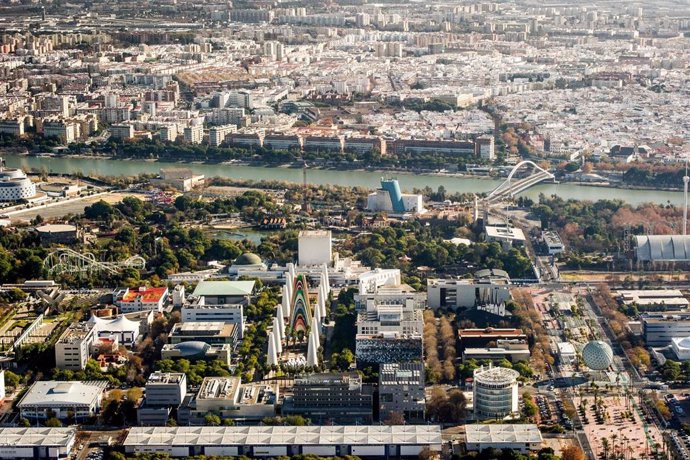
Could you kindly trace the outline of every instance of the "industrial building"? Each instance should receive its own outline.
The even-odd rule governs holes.
[[[36,381],[28,390],[17,405],[21,417],[31,420],[45,420],[53,416],[59,419],[66,420],[72,413],[75,421],[82,422],[98,414],[104,392],[109,381],[90,381],[86,382],[74,381]]]
[[[541,449],[543,441],[542,435],[537,425],[531,424],[470,424],[465,426],[466,432],[466,447],[468,451],[482,451],[490,448],[516,450],[522,453],[527,453]]]
[[[375,212],[385,212],[394,214],[417,213],[421,213],[425,212],[423,204],[423,196],[418,194],[402,194],[398,181],[394,179],[382,179],[380,188],[368,196],[366,209]]]
[[[57,460],[67,458],[75,444],[77,431],[77,427],[31,427],[27,428],[3,427],[0,430],[0,459],[16,459],[20,458],[35,459]]]
[[[636,306],[640,310],[687,310],[690,303],[683,295],[681,291],[676,289],[653,289],[649,290],[620,290],[616,292],[619,299],[625,306]]]
[[[315,455],[328,457],[353,455],[370,458],[416,458],[425,447],[439,453],[442,446],[441,429],[439,425],[357,426],[335,426],[246,426],[224,427],[132,427],[123,443],[126,454],[145,453],[166,453],[173,457],[189,457],[195,455],[218,456],[238,456],[243,455],[254,458],[303,455]]]

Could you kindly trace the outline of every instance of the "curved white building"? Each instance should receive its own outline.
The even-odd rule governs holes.
[[[32,198],[36,195],[36,188],[34,184],[21,169],[9,169],[0,167],[0,201],[15,201]]]
[[[519,408],[518,381],[519,373],[511,369],[500,367],[482,367],[474,371],[474,384],[473,388],[474,410],[475,418],[480,419],[495,419],[504,418],[518,412]]]
[[[690,360],[690,337],[685,337],[683,338],[673,338],[671,343],[672,349],[677,358],[681,361],[685,361]]]

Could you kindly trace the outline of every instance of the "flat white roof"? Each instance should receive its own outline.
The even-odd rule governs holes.
[[[473,424],[471,425],[466,425],[466,443],[476,443],[499,444],[504,443],[508,444],[519,443],[540,443],[544,440],[536,424]]]
[[[58,428],[40,427],[32,427],[30,428],[0,428],[0,447],[7,446],[15,447],[52,446],[67,446],[72,442],[76,435],[77,427],[62,427]]]
[[[521,229],[513,227],[508,227],[486,226],[485,230],[487,237],[498,239],[520,241],[524,241],[525,239],[524,233]]]
[[[574,355],[576,352],[575,348],[573,344],[569,342],[558,342],[557,345],[559,354],[564,355]]]
[[[235,427],[132,427],[122,446],[142,447],[147,446],[173,446],[198,445],[202,446],[229,445],[250,445],[254,446],[289,445],[384,445],[389,444],[404,445],[441,445],[441,428],[437,425],[409,425],[389,426],[368,425],[364,426],[257,426]]]
[[[104,380],[102,381],[90,381],[86,382],[76,381],[38,381],[33,384],[18,404],[18,407],[53,406],[90,406],[96,403],[100,395],[105,389],[108,383]]]

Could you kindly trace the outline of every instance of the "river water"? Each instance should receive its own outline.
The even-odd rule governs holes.
[[[195,173],[203,174],[207,177],[220,177],[251,180],[275,180],[298,183],[302,183],[302,170],[298,168],[268,167],[258,167],[234,165],[219,165],[151,162],[140,160],[112,160],[88,158],[40,157],[16,156],[4,156],[8,167],[39,170],[43,168],[52,173],[71,174],[79,172],[85,176],[134,176],[144,173],[158,173],[161,168],[177,166],[192,169]],[[502,181],[496,179],[404,173],[388,174],[378,172],[360,171],[309,170],[307,179],[309,183],[323,185],[361,186],[373,189],[378,187],[382,175],[398,177],[402,190],[409,191],[427,186],[435,190],[441,185],[449,192],[487,192],[499,185]],[[548,196],[554,194],[567,199],[588,200],[595,201],[599,199],[620,199],[634,205],[644,202],[683,204],[683,197],[681,192],[634,190],[565,183],[561,184],[543,183],[524,191],[521,195],[536,199],[541,192]]]

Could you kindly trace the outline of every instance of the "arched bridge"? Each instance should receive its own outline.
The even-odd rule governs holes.
[[[551,180],[555,181],[555,176],[528,159],[520,162],[513,167],[506,180],[490,193],[486,197],[485,201],[489,203],[499,201],[502,199],[510,198],[536,184],[545,180]],[[524,166],[532,166],[533,171],[530,175],[524,178],[513,180],[513,176]]]

